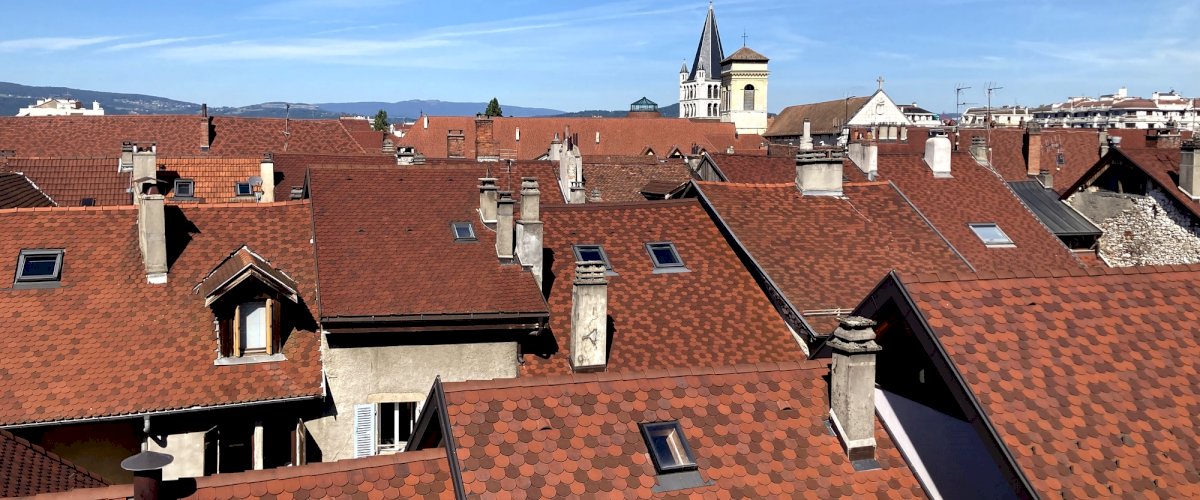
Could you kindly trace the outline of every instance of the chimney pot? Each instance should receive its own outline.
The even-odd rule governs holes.
[[[497,257],[504,263],[511,263],[514,257],[513,253],[514,247],[514,221],[513,216],[514,202],[511,191],[498,192],[496,220],[496,247]]]
[[[811,135],[811,124],[809,119],[805,118],[803,121],[803,129],[800,147],[801,150],[813,150],[813,143]]]
[[[120,465],[125,470],[134,473],[134,500],[158,500],[160,496],[160,490],[162,483],[162,469],[173,462],[173,457],[168,454],[150,451],[144,451],[123,460]]]
[[[936,178],[944,178],[951,177],[951,147],[949,138],[942,136],[931,136],[926,141],[925,154],[924,159]]]
[[[867,318],[851,316],[843,318],[828,343],[833,353],[830,382],[830,420],[849,457],[852,461],[875,459],[875,399],[876,357],[881,348],[875,341],[874,321]]]
[[[535,221],[540,220],[540,192],[537,178],[533,177],[523,177],[521,187],[521,221]]]
[[[517,244],[517,257],[521,264],[532,273],[540,289],[543,282],[543,223],[539,220],[540,214],[540,194],[537,179],[532,177],[523,177],[522,182],[521,197],[521,220],[517,222],[516,232]]]
[[[498,194],[497,178],[479,178],[480,183],[479,187],[480,193],[480,213],[482,221],[486,224],[492,224],[496,223]]]
[[[167,280],[167,259],[165,225],[165,215],[164,196],[157,193],[157,186],[152,185],[146,194],[135,193],[135,197],[141,200],[138,206],[138,225],[139,245],[143,258],[148,283],[155,284],[165,284]]]
[[[271,153],[265,153],[260,163],[260,171],[259,175],[262,180],[260,202],[265,203],[269,203],[275,201],[275,180],[273,156]]]
[[[605,272],[605,264],[601,261],[577,261],[573,286],[572,319],[570,358],[571,366],[574,372],[604,370],[607,364],[607,288],[608,282]]]
[[[796,187],[805,196],[841,196],[843,192],[842,180],[844,151],[827,150],[802,152],[796,155]]]

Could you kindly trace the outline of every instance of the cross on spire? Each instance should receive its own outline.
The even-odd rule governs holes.
[[[881,91],[885,80],[882,76],[879,76],[876,81],[878,86],[877,89]]]
[[[743,35],[740,37],[743,38],[743,47],[746,47],[746,40],[748,37],[744,29],[743,31]]]

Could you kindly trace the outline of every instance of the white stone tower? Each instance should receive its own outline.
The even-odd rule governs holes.
[[[725,59],[711,1],[690,73],[685,63],[680,71],[680,118],[700,118],[719,119],[720,113],[721,60]]]
[[[764,133],[767,127],[768,58],[747,47],[743,47],[721,62],[720,111],[721,122],[734,122],[737,133],[760,134]]]

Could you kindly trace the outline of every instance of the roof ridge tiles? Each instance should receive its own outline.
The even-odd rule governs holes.
[[[907,284],[970,281],[1047,279],[1079,277],[1122,276],[1133,276],[1159,274],[1168,275],[1175,273],[1193,273],[1200,272],[1200,264],[1179,264],[1177,265],[1158,265],[1118,267],[1091,267],[1079,269],[1067,269],[1051,267],[1035,269],[1001,270],[995,272],[965,273],[923,273],[901,274],[901,280]]]
[[[794,182],[784,183],[742,183],[715,181],[704,181],[694,180],[695,183],[702,186],[710,185],[719,186],[723,186],[733,188],[776,188],[793,187],[795,186]]]
[[[550,204],[544,204],[541,208],[542,212],[549,211],[571,211],[617,209],[634,209],[697,205],[700,200],[691,198],[680,198],[668,200],[626,201],[618,202],[590,202],[582,204],[566,204],[562,203]]]

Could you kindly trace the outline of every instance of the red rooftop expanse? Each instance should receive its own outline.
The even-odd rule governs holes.
[[[307,202],[249,205],[208,205],[167,208],[166,217],[170,271],[167,285],[147,285],[137,236],[135,207],[13,209],[0,211],[0,255],[8,256],[7,269],[15,269],[21,249],[65,249],[59,287],[39,289],[0,288],[0,323],[5,324],[5,341],[0,347],[0,425],[70,420],[323,395],[318,334],[300,330],[292,331],[282,349],[287,361],[215,367],[218,345],[211,308],[192,289],[243,242],[296,281],[304,304],[315,304],[315,276]]]
[[[480,164],[476,168],[312,167],[310,174],[319,267],[321,271],[321,312],[322,318],[432,314],[499,313],[545,313],[547,306],[531,274],[517,265],[501,265],[496,255],[494,231],[480,222],[478,184],[487,166]],[[456,242],[450,225],[454,222],[471,222],[478,241]],[[546,187],[556,182],[548,170],[543,168],[539,183]],[[519,177],[514,189],[520,189]]]
[[[12,434],[8,431],[0,429],[0,497],[16,497],[64,491],[80,488],[91,488],[103,486],[107,484],[103,479],[40,447]]]
[[[527,378],[445,384],[448,414],[468,497],[560,498],[575,497],[637,498],[668,497],[715,498],[824,498],[837,497],[922,498],[925,494],[881,425],[876,424],[878,470],[855,472],[837,437],[828,432],[827,363],[815,362],[684,368],[677,370],[621,374],[605,373],[534,379]],[[700,476],[709,484],[665,494],[652,493],[657,477],[638,423],[677,420],[694,454]]]
[[[1066,246],[1028,210],[1005,182],[986,167],[980,166],[968,153],[952,153],[951,178],[936,178],[920,154],[880,154],[879,159],[879,172],[895,184],[934,226],[977,271],[986,272],[1025,269],[1069,269],[1081,265]],[[1012,247],[988,247],[971,229],[969,224],[994,223],[1012,240]]]
[[[569,128],[571,134],[578,134],[580,151],[584,155],[641,155],[650,152],[663,158],[676,148],[686,154],[694,144],[708,151],[725,151],[730,147],[740,150],[761,149],[763,140],[759,135],[738,135],[732,123],[714,121],[697,121],[675,118],[568,118],[535,117],[527,118],[499,117],[493,119],[493,134],[502,156],[523,160],[536,159],[547,153],[550,144],[556,133],[565,141],[564,131]],[[469,158],[476,158],[475,117],[428,116],[420,119],[396,141],[398,145],[413,146],[418,152],[430,158],[448,157],[447,135],[450,130],[462,130],[464,135],[464,155]]]
[[[522,373],[537,375],[570,373],[569,347],[575,258],[572,248],[576,243],[601,245],[616,275],[608,277],[608,313],[612,319],[608,371],[621,371],[803,360],[803,352],[787,327],[696,200],[687,200],[576,206],[544,206],[544,245],[549,251],[546,282],[549,286],[550,324],[558,349],[549,359],[527,351]],[[673,242],[689,273],[656,274],[644,244],[665,241]]]
[[[907,272],[970,272],[966,263],[933,229],[889,182],[848,183],[844,184],[845,197],[802,196],[794,184],[737,184],[697,181],[702,197],[751,258],[776,285],[797,312],[827,315],[830,310],[851,310],[892,268]],[[812,333],[822,335],[832,331],[833,323],[824,320],[820,331]]]
[[[583,157],[584,186],[589,200],[599,189],[600,199],[604,202],[630,202],[647,200],[642,193],[647,185],[653,183],[677,187],[691,180],[691,171],[682,158],[674,158],[659,162],[654,157],[638,156],[623,158],[608,156],[604,157]]]
[[[1053,277],[1046,275],[954,281],[921,282],[903,279],[915,304],[1021,469],[1040,496],[1082,498],[1152,495],[1167,498],[1195,498],[1200,496],[1200,480],[1195,467],[1200,461],[1200,435],[1195,424],[1200,405],[1200,374],[1195,355],[1200,345],[1194,326],[1200,315],[1194,284],[1200,279],[1200,266],[1161,266],[1152,268],[1094,269]]]
[[[1100,159],[1099,131],[1094,129],[1043,128],[1041,134],[1040,169],[1054,169],[1054,188],[1060,192],[1073,183]],[[991,130],[991,164],[1008,181],[1029,179],[1026,160],[1025,133],[1024,128],[997,128]],[[969,151],[972,136],[987,137],[987,131],[983,129],[960,129],[958,136],[958,151],[965,153]],[[1063,165],[1057,163],[1061,152]]]

